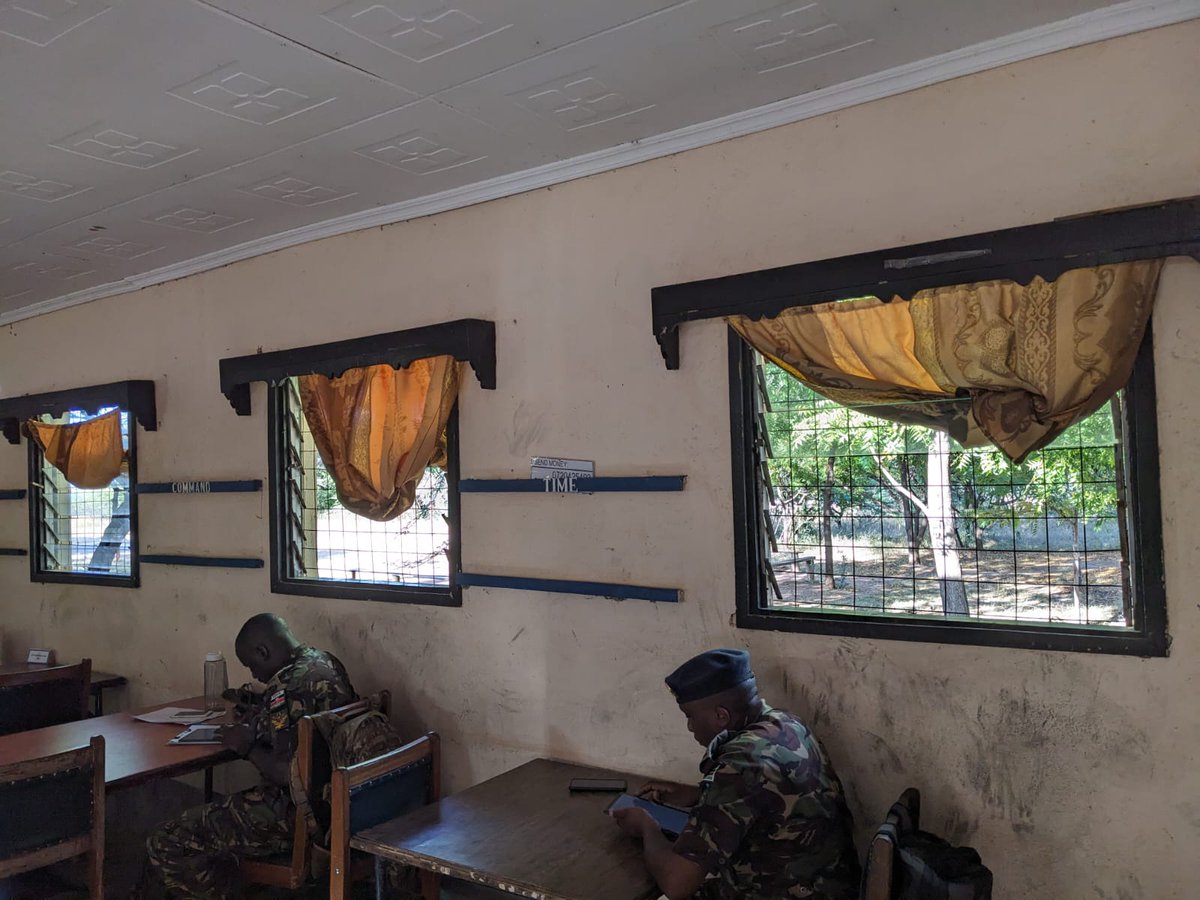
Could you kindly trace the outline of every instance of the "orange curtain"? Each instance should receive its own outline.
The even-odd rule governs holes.
[[[863,412],[907,424],[921,424],[947,432],[966,447],[991,442],[1017,463],[1105,403],[1128,382],[1151,311],[1163,260],[1149,260],[1067,271],[1050,283],[1037,276],[1027,286],[1010,281],[981,282],[920,291],[909,301],[870,297],[786,310],[773,318],[731,317],[728,323],[758,351],[820,394]]]
[[[125,464],[126,457],[122,442],[120,411],[115,410],[84,422],[68,424],[52,424],[33,419],[27,421],[27,432],[40,448],[47,461],[61,472],[73,486],[90,489],[106,487],[120,474]]]
[[[340,501],[350,511],[376,521],[388,521],[404,513],[414,502],[416,488],[428,465],[446,466],[446,425],[456,401],[464,365],[447,355],[417,360],[402,370],[383,365],[352,369],[334,380],[318,374],[298,377],[301,406],[323,462],[333,478]]]

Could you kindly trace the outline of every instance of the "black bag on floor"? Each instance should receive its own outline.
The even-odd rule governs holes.
[[[983,864],[977,851],[970,847],[955,847],[936,835],[921,831],[900,834],[895,856],[896,900],[991,900],[993,877],[990,870]]]

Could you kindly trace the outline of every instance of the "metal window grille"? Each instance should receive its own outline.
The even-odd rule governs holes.
[[[289,379],[279,388],[281,448],[278,490],[282,491],[282,521],[285,576],[291,579],[421,587],[447,587],[450,583],[450,517],[449,486],[445,470],[429,466],[418,486],[413,507],[389,522],[375,522],[347,510],[338,499],[333,479],[323,464],[300,406],[296,379]]]
[[[944,456],[931,429],[899,425],[829,401],[758,356],[755,448],[768,610],[860,612],[920,618],[960,617],[1034,625],[1098,625],[1120,630],[1132,628],[1126,459],[1121,422],[1124,393],[1017,466],[992,447],[967,450],[948,439]],[[948,491],[951,514],[936,499]]]
[[[131,577],[133,561],[133,518],[131,512],[132,497],[129,466],[107,487],[92,489],[80,488],[69,483],[63,474],[48,462],[38,448],[31,441],[31,480],[37,569],[40,573],[97,576]],[[127,454],[132,456],[129,414],[121,412],[122,439]],[[85,421],[93,416],[81,411],[71,411],[62,421],[73,423]]]

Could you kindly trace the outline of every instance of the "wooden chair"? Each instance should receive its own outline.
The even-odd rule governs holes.
[[[861,900],[893,900],[895,893],[894,865],[896,848],[902,836],[918,830],[920,817],[920,795],[917,789],[908,787],[891,807],[884,821],[876,832],[869,847],[867,862],[864,871],[860,896]]]
[[[86,854],[88,891],[92,900],[102,900],[105,822],[104,738],[95,735],[89,745],[49,756],[0,766],[0,880]]]
[[[350,841],[353,834],[440,799],[440,741],[437,734],[432,732],[402,747],[371,760],[349,767],[338,767],[332,774],[332,818],[330,838],[330,900],[349,900],[353,878]],[[420,871],[421,891],[424,900],[438,900],[440,892],[440,876],[432,872]]]
[[[325,740],[317,740],[315,720],[322,717],[351,717],[375,709],[387,714],[390,707],[390,692],[383,691],[339,708],[302,718],[298,724],[296,752],[301,785],[308,797],[321,833],[329,829],[329,804],[323,799],[324,789],[330,782],[332,766]],[[240,863],[239,870],[243,882],[295,890],[301,887],[314,875],[313,866],[314,847],[304,812],[297,808],[293,830],[293,845],[290,853],[262,859],[245,859]]]
[[[19,672],[0,675],[0,735],[7,734],[81,720],[89,716],[91,659],[83,659],[79,664],[70,666],[56,666],[36,671]]]

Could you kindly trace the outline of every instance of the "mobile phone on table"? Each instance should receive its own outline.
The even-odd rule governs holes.
[[[569,783],[569,792],[584,792],[621,793],[627,791],[627,781],[620,779],[608,779],[574,778]]]

